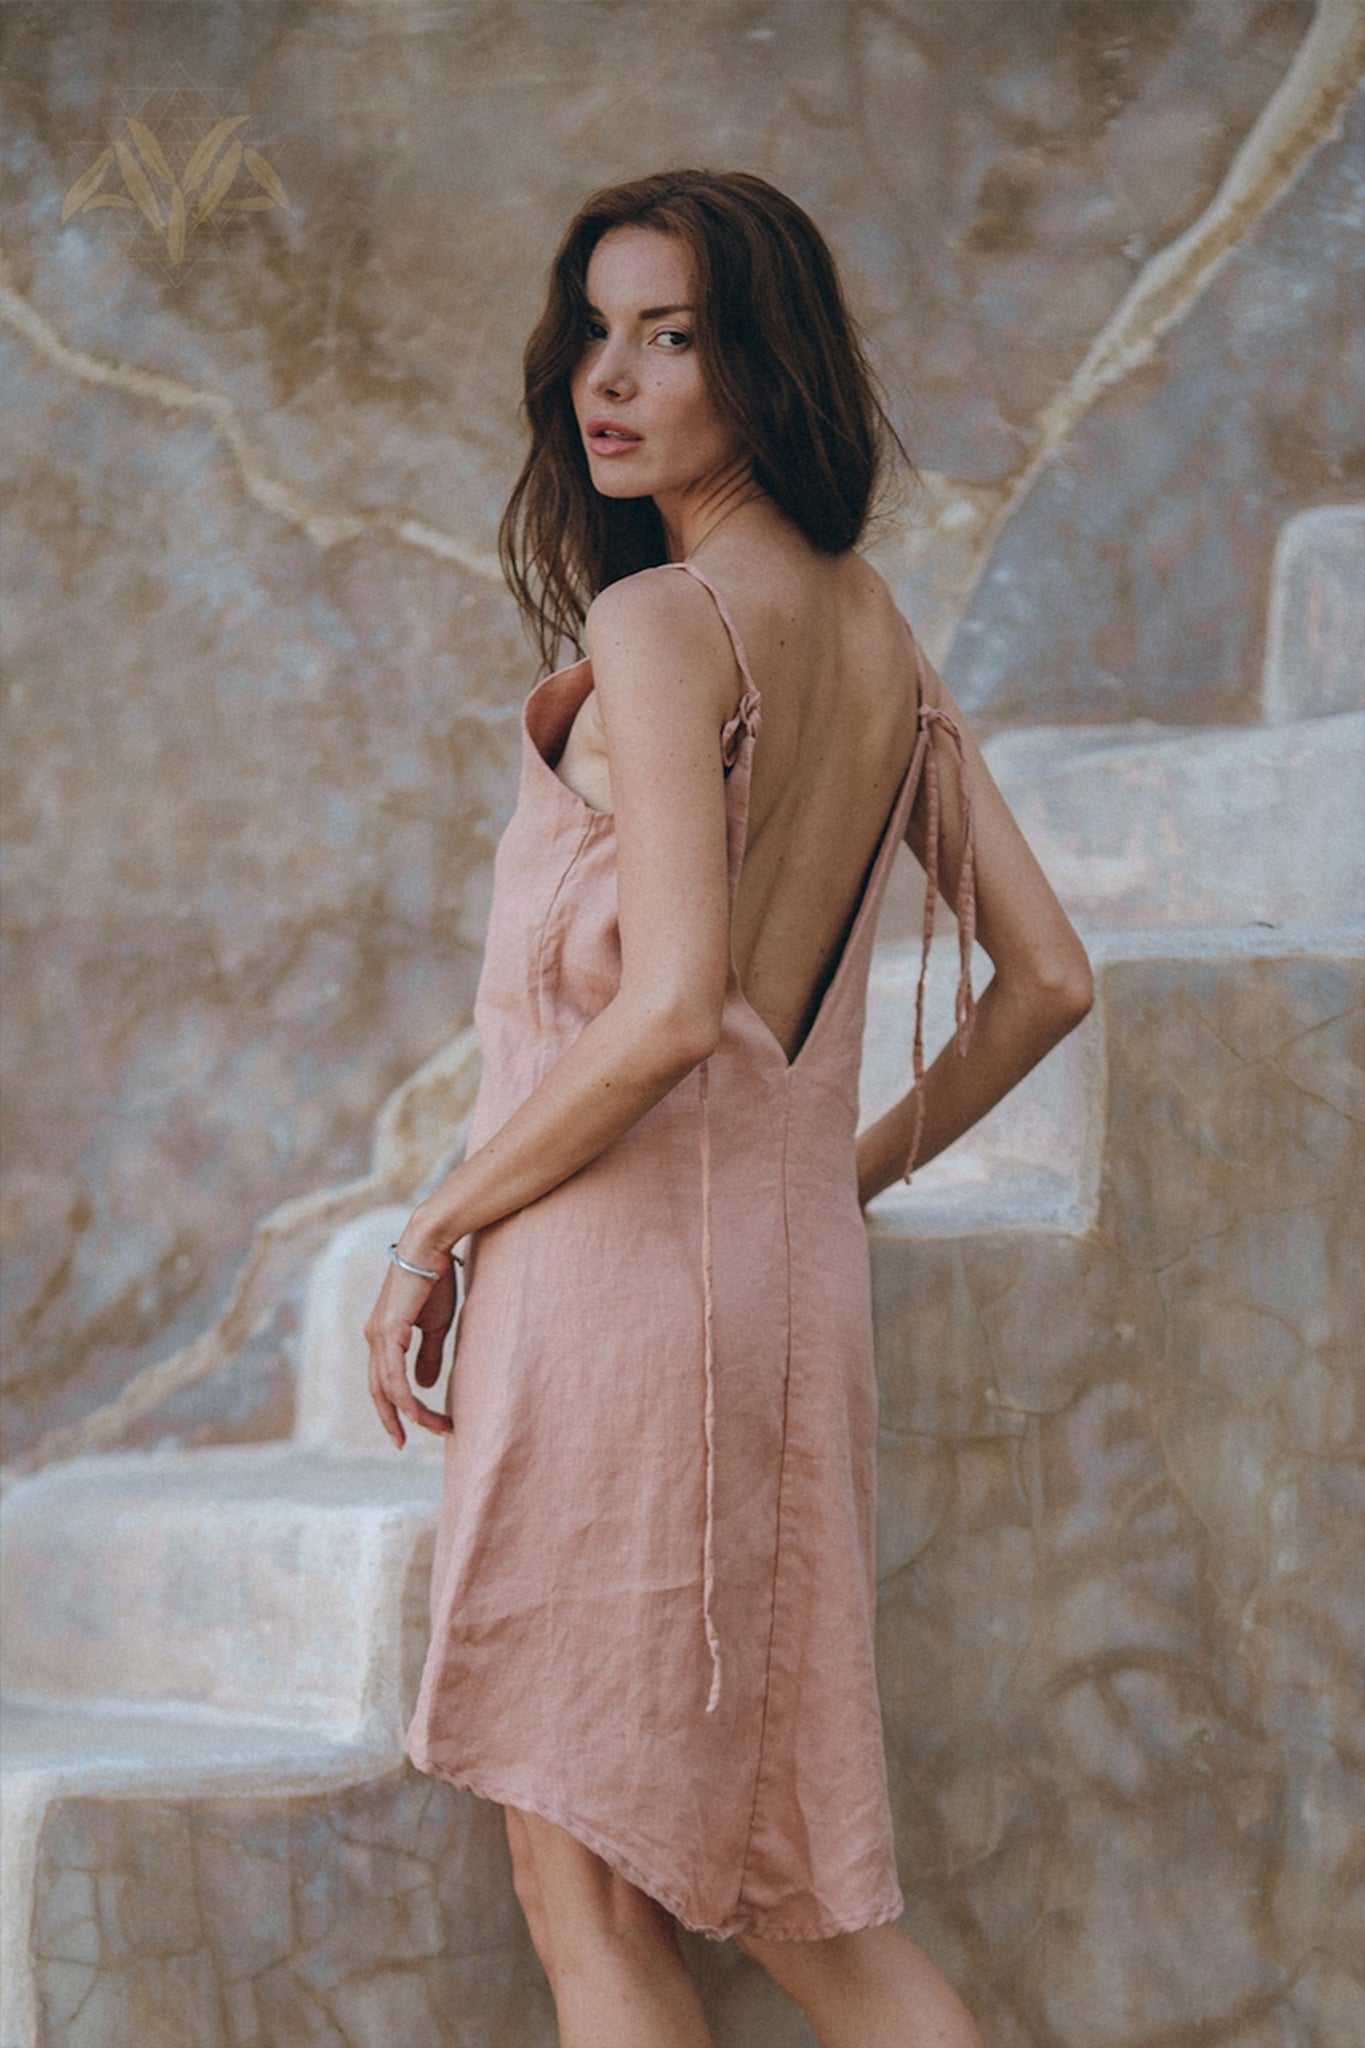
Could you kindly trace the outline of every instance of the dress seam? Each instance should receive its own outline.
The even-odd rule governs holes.
[[[582,855],[593,830],[592,822],[590,818],[584,821],[579,833],[578,841],[563,867],[541,921],[535,952],[535,981],[537,1025],[542,1032],[545,1028],[544,990],[546,982],[545,957],[548,944],[551,921],[570,874]]]
[[[741,1861],[736,1909],[744,1896],[763,1781],[772,1686],[772,1659],[777,1630],[777,1613],[783,1542],[783,1516],[790,1414],[792,1346],[792,1261],[788,1159],[794,1091],[789,1068],[783,1134],[782,1169],[784,1247],[786,1263],[786,1306],[785,1329],[786,1361],[784,1377],[781,1443],[776,1506],[769,1631],[764,1660],[763,1704],[755,1764],[754,1791]]]

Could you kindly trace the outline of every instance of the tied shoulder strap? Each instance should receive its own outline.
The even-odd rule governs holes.
[[[924,664],[917,640],[915,646],[921,689],[919,743],[925,750],[924,769],[928,790],[926,832],[926,884],[920,970],[917,983],[913,1042],[912,1139],[902,1179],[910,1184],[922,1135],[924,1116],[924,1061],[923,1038],[924,999],[939,873],[941,814],[938,768],[933,743],[933,726],[937,722],[951,737],[958,751],[963,822],[963,845],[956,904],[959,950],[959,973],[955,996],[955,1045],[959,1056],[967,1052],[977,1010],[971,983],[971,961],[976,925],[974,822],[965,747],[960,727],[950,714],[923,702]]]

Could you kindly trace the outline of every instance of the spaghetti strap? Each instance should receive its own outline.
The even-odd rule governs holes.
[[[684,559],[676,562],[670,562],[661,566],[686,570],[709,591],[729,635],[738,664],[749,688],[757,698],[760,694],[755,684],[741,637],[723,597],[712,581],[692,561]]]

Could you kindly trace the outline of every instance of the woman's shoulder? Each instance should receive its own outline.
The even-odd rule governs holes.
[[[624,643],[651,646],[662,636],[673,641],[680,632],[685,641],[695,638],[700,630],[703,638],[711,637],[705,629],[717,608],[697,576],[677,573],[683,564],[670,563],[647,567],[620,578],[605,586],[590,602],[584,621],[584,637],[590,651]]]
[[[663,642],[697,660],[713,656],[726,668],[725,635],[718,628],[726,616],[752,656],[768,642],[787,647],[827,638],[832,629],[844,643],[859,641],[869,657],[905,633],[908,624],[880,570],[855,548],[834,557],[763,534],[714,548],[693,573],[678,573],[690,566],[677,562],[646,567],[606,585],[589,604],[584,632],[590,655],[614,645],[654,652]]]
[[[585,618],[585,633],[592,624],[600,631],[605,625],[614,628],[648,625],[652,619],[678,619],[700,609],[698,598],[703,596],[699,580],[691,574],[677,574],[684,564],[673,562],[650,566],[625,575],[604,586],[590,602]]]
[[[694,575],[677,573],[680,564],[651,566],[607,584],[589,604],[582,634],[599,688],[606,683],[608,695],[640,693],[646,699],[676,671],[687,675],[700,696],[713,696],[723,715],[728,713],[736,658],[726,627],[713,599]]]

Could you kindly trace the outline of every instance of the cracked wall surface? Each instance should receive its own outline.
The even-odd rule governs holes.
[[[372,1117],[390,1088],[469,1017],[495,840],[513,799],[517,709],[535,670],[491,560],[496,518],[517,463],[517,366],[556,233],[596,183],[673,161],[745,164],[788,186],[829,231],[928,490],[909,497],[874,551],[960,693],[992,717],[1242,715],[1254,696],[1255,606],[1272,517],[1338,487],[1341,432],[1300,429],[1332,408],[1318,358],[1340,342],[1336,222],[1347,195],[1332,92],[1291,107],[1279,205],[1240,224],[1247,262],[1230,261],[1138,377],[1105,394],[998,532],[992,524],[1038,456],[1059,399],[1162,249],[1199,226],[1292,70],[1315,19],[1308,0],[1162,0],[1160,5],[739,4],[549,4],[429,9],[6,7],[0,361],[8,398],[3,576],[7,730],[5,1356],[9,1448],[81,1419],[144,1366],[192,1340],[224,1305],[256,1219],[283,1199],[363,1171]],[[59,218],[63,197],[171,63],[249,121],[290,199],[178,275],[113,212]],[[1246,530],[1227,520],[1200,549],[1171,534],[1151,446],[1218,431],[1234,393],[1264,446],[1301,451],[1266,484]],[[289,1419],[288,1309],[229,1374],[133,1435],[276,1435]],[[1042,659],[1018,620],[1018,589],[1071,544],[1049,497],[1063,461],[1104,473],[1078,523],[1088,571],[1048,589],[1054,649]],[[1292,375],[1239,348],[1263,264],[1307,353]],[[1218,628],[1197,659],[1164,660],[1214,578]],[[1149,620],[1154,580],[1174,624]],[[1001,681],[1006,629],[1020,658]]]
[[[201,2048],[346,2048],[358,2041],[529,2041],[548,2037],[550,2006],[512,1891],[501,1813],[491,1806],[406,1773],[345,1794],[273,1802],[208,1798],[189,1808],[71,1800],[49,1822],[50,1875],[41,1882],[37,1914],[45,1980],[43,2038],[75,2048],[112,2048],[115,2042],[190,2042]]]
[[[1051,718],[1101,721],[1138,715],[1185,722],[1253,720],[1266,638],[1271,565],[1278,531],[1302,505],[1365,494],[1365,344],[1359,316],[1365,289],[1365,98],[1355,97],[1337,138],[1320,148],[1295,184],[1248,230],[1180,324],[1135,372],[1104,393],[1038,477],[1000,536],[953,641],[951,664],[966,707],[1009,722]]]
[[[1362,1512],[1360,1330],[1365,1319],[1353,1192],[1361,1187],[1365,987],[1359,962],[1344,957],[1237,963],[1159,959],[1110,968],[1109,1121],[1113,1132],[1095,1230],[1085,1239],[984,1236],[922,1244],[910,1261],[873,1242],[879,1355],[905,1358],[905,1372],[884,1383],[878,1660],[909,1924],[959,1983],[985,1987],[977,2012],[994,2048],[1345,2048],[1365,2026],[1358,1846],[1365,1830],[1353,1534]]]

